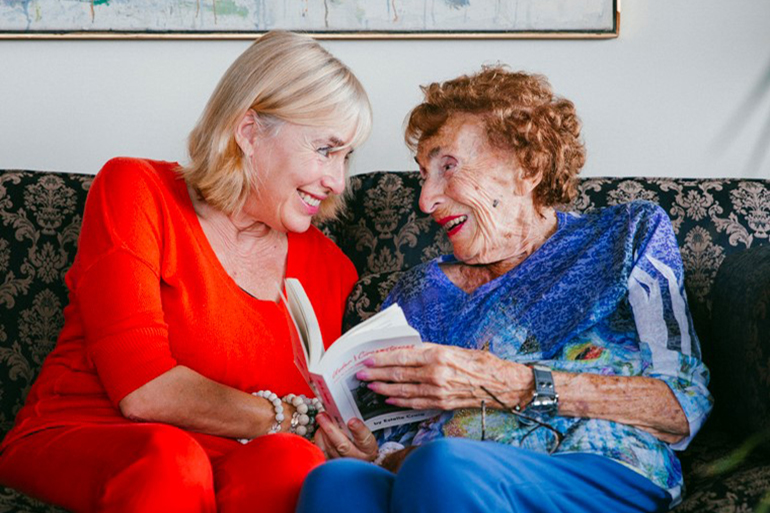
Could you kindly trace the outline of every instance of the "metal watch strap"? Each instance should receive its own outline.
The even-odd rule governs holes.
[[[549,368],[538,365],[532,365],[535,385],[535,393],[529,407],[537,411],[550,414],[555,414],[558,408],[558,395],[555,389],[552,373]]]

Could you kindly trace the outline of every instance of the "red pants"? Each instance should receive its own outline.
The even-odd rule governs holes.
[[[30,495],[77,512],[140,512],[144,513],[197,512],[293,512],[302,483],[307,473],[325,460],[322,452],[308,441],[295,435],[279,434],[260,437],[245,445],[230,439],[188,432],[168,425],[139,423],[58,428],[41,431],[16,441],[0,455],[0,482]]]

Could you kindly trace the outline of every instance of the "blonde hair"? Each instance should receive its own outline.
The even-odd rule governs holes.
[[[540,206],[550,206],[570,203],[576,195],[577,177],[585,162],[585,149],[581,137],[581,123],[573,103],[554,94],[548,80],[542,75],[508,71],[503,65],[484,66],[480,72],[441,83],[435,83],[422,87],[424,101],[409,113],[405,136],[406,145],[415,152],[420,142],[436,134],[451,116],[458,113],[478,114],[484,123],[488,139],[494,146],[513,152],[527,177],[539,176],[541,180],[533,192],[535,203]]]
[[[229,214],[241,209],[251,192],[258,189],[259,177],[245,165],[245,157],[235,138],[235,129],[242,118],[251,108],[268,129],[268,135],[274,134],[282,122],[310,126],[355,127],[354,135],[348,145],[355,148],[369,136],[372,122],[371,106],[362,85],[348,68],[310,37],[283,31],[271,31],[260,38],[233,62],[219,82],[188,140],[190,165],[180,168],[181,175],[209,204]],[[334,217],[342,202],[333,194],[321,204],[318,220]]]

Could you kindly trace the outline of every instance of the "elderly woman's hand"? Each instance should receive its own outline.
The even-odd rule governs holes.
[[[365,362],[368,368],[357,373],[357,378],[369,382],[369,388],[377,393],[388,396],[387,404],[418,409],[430,409],[451,410],[462,408],[478,408],[485,399],[489,407],[500,407],[480,387],[486,387],[511,406],[518,405],[524,406],[530,401],[534,389],[533,374],[530,368],[524,365],[503,360],[488,352],[428,343],[417,348],[398,350],[376,354]]]
[[[378,444],[373,434],[360,419],[351,419],[347,424],[353,438],[347,435],[327,414],[321,413],[316,417],[319,427],[314,438],[315,443],[324,453],[329,460],[341,457],[349,457],[367,461],[374,461],[378,455]]]

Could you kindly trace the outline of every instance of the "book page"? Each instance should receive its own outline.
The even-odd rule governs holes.
[[[340,369],[358,364],[370,356],[372,351],[391,350],[418,346],[422,343],[418,332],[405,323],[403,324],[392,324],[355,332],[349,332],[329,347],[321,362],[321,369],[326,373],[338,373]]]
[[[286,295],[286,305],[299,334],[305,359],[304,363],[307,368],[311,368],[319,362],[324,353],[324,349],[321,332],[311,303],[299,281],[288,277],[285,281]]]
[[[372,430],[423,420],[437,414],[433,411],[418,410],[386,404],[386,397],[369,389],[367,382],[360,381],[356,376],[357,372],[365,368],[364,363],[367,359],[375,354],[395,350],[411,348],[421,345],[420,335],[407,324],[360,331],[346,340],[339,340],[331,346],[322,360],[323,379],[330,391],[339,412],[343,427],[350,418],[356,417],[360,419]]]
[[[349,330],[337,340],[340,340],[354,336],[359,333],[371,330],[391,327],[409,325],[402,310],[396,303],[383,310],[359,324]]]

